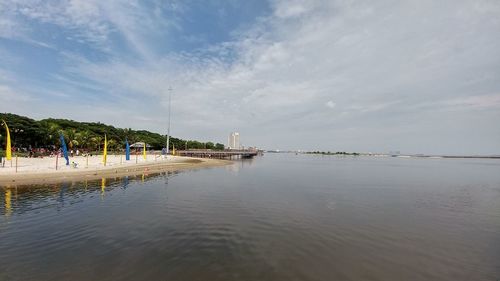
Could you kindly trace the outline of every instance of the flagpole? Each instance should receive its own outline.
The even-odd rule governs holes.
[[[171,97],[172,89],[170,86],[168,90],[169,92],[169,104],[168,117],[168,121],[167,138],[167,144],[166,151],[167,155],[169,155],[169,151],[170,133],[171,115]]]

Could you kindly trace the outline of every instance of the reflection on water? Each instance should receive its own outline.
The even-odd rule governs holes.
[[[4,216],[10,216],[13,211],[13,203],[14,205],[14,211],[22,214],[37,209],[56,206],[60,207],[64,206],[65,201],[69,200],[73,204],[79,201],[72,200],[86,194],[91,194],[99,191],[102,199],[107,190],[112,191],[117,188],[126,189],[130,183],[139,182],[145,183],[149,179],[153,180],[157,178],[164,178],[166,179],[180,173],[177,171],[174,172],[166,172],[153,174],[149,176],[145,174],[130,176],[110,178],[102,178],[99,180],[89,180],[57,183],[38,185],[28,185],[12,186],[12,185],[1,187],[3,189],[4,205],[2,212]],[[49,199],[56,198],[57,205]],[[43,206],[44,202],[47,205]],[[15,194],[13,199],[13,193]]]
[[[126,189],[129,184],[129,177],[127,176],[126,175],[123,179],[123,186],[122,184],[123,189]]]
[[[4,193],[5,198],[4,202],[5,202],[4,206],[5,210],[5,215],[8,216],[10,215],[12,211],[11,198],[11,193],[12,193],[10,188],[6,189],[5,190],[5,195]]]
[[[354,157],[319,157],[307,155],[284,155],[276,154],[238,162],[232,166],[177,173],[152,174],[35,186],[12,186],[3,188],[0,199],[4,202],[0,218],[0,280],[288,280],[497,280],[500,272],[500,161],[480,160],[389,159]]]
[[[240,171],[242,169],[246,167],[251,167],[256,160],[253,158],[243,158],[241,159],[240,159],[233,164],[224,166],[227,171],[235,172],[236,173]]]

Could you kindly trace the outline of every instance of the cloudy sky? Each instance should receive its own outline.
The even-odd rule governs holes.
[[[240,131],[243,145],[254,145],[269,149],[290,149],[388,152],[396,150],[409,153],[500,154],[500,0],[439,0],[391,1],[323,0],[217,1],[213,0],[132,1],[70,0],[0,0],[0,111],[26,115],[36,119],[51,117],[66,118],[82,121],[99,121],[117,126],[167,132],[168,87],[172,87],[172,135],[184,138],[225,142],[230,131]]]

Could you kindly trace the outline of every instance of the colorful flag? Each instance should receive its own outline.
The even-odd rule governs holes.
[[[63,152],[63,155],[66,160],[66,165],[69,165],[69,160],[67,148],[64,137],[62,133],[60,133],[60,139]]]
[[[146,143],[144,141],[143,155],[143,157],[146,161]]]
[[[104,166],[106,166],[107,158],[107,136],[105,135],[104,141],[103,156],[103,162]]]
[[[127,139],[126,140],[126,159],[127,161],[130,160],[130,146]]]
[[[11,144],[10,133],[9,129],[5,120],[2,120],[3,123],[6,129],[6,160],[11,160],[12,158],[12,151]]]

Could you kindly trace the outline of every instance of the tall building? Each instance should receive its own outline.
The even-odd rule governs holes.
[[[238,132],[233,132],[229,135],[228,140],[228,145],[229,149],[240,149],[240,136]]]

